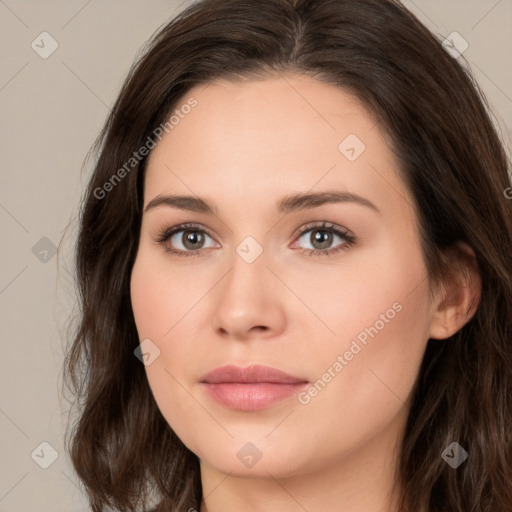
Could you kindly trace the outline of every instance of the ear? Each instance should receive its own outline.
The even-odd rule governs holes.
[[[440,339],[445,339],[451,336],[461,329],[472,318],[476,311],[481,298],[481,278],[475,254],[473,250],[465,242],[459,242],[444,251],[447,266],[446,276],[436,292],[435,299],[432,305],[432,315],[429,338]]]

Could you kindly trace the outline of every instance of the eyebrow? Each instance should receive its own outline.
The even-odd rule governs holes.
[[[356,194],[331,190],[327,191],[312,193],[299,193],[286,196],[277,202],[276,208],[279,213],[285,214],[297,211],[319,207],[325,204],[340,203],[354,203],[369,208],[380,214],[380,210],[369,200]],[[173,207],[178,209],[211,215],[218,215],[218,210],[216,206],[201,198],[196,196],[182,195],[158,195],[148,203],[144,211],[163,206]]]

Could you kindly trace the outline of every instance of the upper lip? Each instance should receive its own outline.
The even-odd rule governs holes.
[[[287,374],[283,371],[271,367],[259,365],[252,365],[244,368],[233,365],[227,365],[216,368],[202,377],[200,382],[217,384],[220,383],[271,383],[288,384],[305,383],[307,380]]]

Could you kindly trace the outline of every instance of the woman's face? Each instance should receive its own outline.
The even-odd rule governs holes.
[[[377,458],[402,434],[412,390],[431,329],[432,309],[412,199],[399,179],[397,163],[378,126],[353,97],[339,88],[303,76],[289,75],[285,78],[235,83],[220,81],[192,89],[177,107],[178,115],[150,155],[146,174],[140,243],[131,279],[131,297],[138,333],[147,356],[146,373],[160,411],[183,443],[201,459],[201,463],[226,474],[281,477],[302,474],[341,462],[356,452]],[[284,382],[271,372],[249,373],[229,372],[206,378],[207,373],[226,364],[242,368],[263,364],[296,378]],[[197,100],[194,108],[182,108],[190,99]]]

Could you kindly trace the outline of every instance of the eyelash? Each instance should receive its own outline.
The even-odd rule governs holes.
[[[317,257],[333,255],[350,247],[356,243],[356,237],[350,234],[346,231],[337,227],[333,224],[328,225],[327,221],[320,224],[316,223],[307,224],[297,235],[298,239],[307,232],[316,230],[321,231],[326,231],[337,235],[344,240],[344,243],[332,249],[302,249],[302,252],[313,257]],[[162,230],[158,236],[157,243],[165,246],[165,250],[173,254],[187,257],[200,255],[202,249],[198,249],[194,251],[185,251],[173,249],[165,245],[168,240],[175,234],[181,231],[189,230],[193,230],[205,233],[212,238],[210,233],[198,224],[186,223]]]

